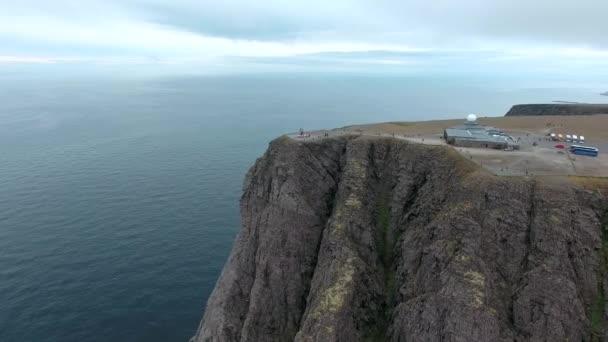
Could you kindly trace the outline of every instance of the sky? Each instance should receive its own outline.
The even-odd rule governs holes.
[[[365,0],[225,0],[219,1],[193,0],[0,0],[0,63],[138,63],[142,62],[167,64],[196,63],[212,65],[242,64],[257,65],[312,65],[331,68],[356,65],[362,68],[445,69],[460,67],[494,70],[503,67],[507,70],[532,70],[550,72],[557,70],[608,72],[608,21],[604,18],[608,10],[608,1],[602,0]]]

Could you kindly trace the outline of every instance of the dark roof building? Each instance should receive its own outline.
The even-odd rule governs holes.
[[[519,149],[519,145],[508,135],[497,128],[489,126],[484,126],[479,124],[475,115],[469,115],[467,121],[462,125],[446,129],[444,132],[444,137],[447,143],[457,146],[466,147],[477,147],[501,149],[511,147],[514,149]]]

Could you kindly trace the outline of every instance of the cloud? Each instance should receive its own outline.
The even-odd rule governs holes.
[[[0,54],[0,63],[40,63],[44,64],[53,63],[58,61],[52,58],[34,57],[9,56],[1,56]]]
[[[114,53],[129,55],[136,54],[167,56],[182,58],[193,57],[200,59],[222,56],[284,56],[315,53],[325,51],[362,51],[383,49],[401,51],[416,49],[403,44],[396,44],[368,42],[351,39],[328,41],[309,39],[296,39],[287,41],[237,37],[230,35],[223,36],[211,33],[196,32],[177,25],[151,20],[148,12],[142,9],[136,11],[128,6],[123,8],[112,4],[94,3],[100,5],[85,8],[68,6],[70,16],[44,13],[35,10],[31,13],[2,16],[0,22],[0,37],[16,38],[20,41],[31,41],[41,45],[56,45],[76,48],[72,50],[97,51],[101,52],[110,50]],[[106,15],[100,16],[100,12]]]
[[[147,20],[200,34],[238,39],[263,40],[322,39],[326,37],[345,40],[379,40],[394,43],[416,44],[436,48],[487,41],[506,42],[551,43],[608,49],[608,22],[604,19],[608,10],[608,2],[600,0],[491,0],[437,0],[433,1],[413,0],[377,0],[373,1],[339,0],[326,1],[320,0],[294,1],[268,0],[264,1],[244,0],[225,0],[221,2],[206,0],[177,0],[169,2],[161,0],[126,0],[126,8]]]
[[[608,1],[594,0],[458,0],[437,0],[433,1],[411,0],[309,0],[305,1],[263,0],[80,0],[23,0],[17,1],[0,0],[0,54],[5,56],[0,61],[21,61],[114,60],[134,58],[163,61],[187,61],[213,62],[230,57],[257,59],[305,56],[299,59],[315,63],[348,61],[352,63],[409,66],[431,61],[438,64],[461,63],[502,63],[526,60],[533,62],[542,60],[557,64],[559,58],[565,63],[592,62],[603,67],[608,51],[608,21],[604,17],[608,10]],[[322,56],[338,52],[343,55]]]

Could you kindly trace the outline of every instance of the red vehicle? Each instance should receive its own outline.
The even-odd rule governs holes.
[[[565,149],[565,146],[561,144],[557,144],[559,145],[555,145],[555,148],[561,149]]]

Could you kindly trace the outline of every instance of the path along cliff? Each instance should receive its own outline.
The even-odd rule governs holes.
[[[492,176],[447,147],[426,146],[393,139],[361,136],[300,142],[284,137],[275,140],[248,173],[241,202],[242,228],[208,305],[194,341],[608,341],[606,300],[608,296],[608,199],[604,179],[502,177]]]

